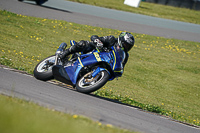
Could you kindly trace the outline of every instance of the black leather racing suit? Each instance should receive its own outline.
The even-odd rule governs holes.
[[[96,40],[100,40],[100,42],[101,42],[103,46],[101,47],[107,48],[105,49],[110,50],[112,46],[117,45],[118,45],[117,37],[116,39],[114,36],[110,35],[111,36],[98,37],[97,35],[93,35],[92,37],[91,35],[91,42],[82,40],[79,42],[75,42],[75,44],[71,46],[71,47],[67,49],[62,53],[61,52],[60,58],[65,58],[67,56],[76,52],[83,52],[84,54],[90,52],[96,48],[97,44]],[[125,50],[126,56],[123,63],[123,67],[124,67],[127,61],[129,56],[127,50],[126,52]]]

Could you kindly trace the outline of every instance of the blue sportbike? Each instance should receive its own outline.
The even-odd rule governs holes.
[[[75,53],[71,55],[67,56],[63,59],[60,59],[58,55],[62,52],[64,51],[67,46],[67,44],[66,43],[62,43],[59,47],[55,54],[55,55],[50,56],[38,63],[34,70],[34,77],[40,80],[46,81],[48,80],[55,79],[62,82],[73,86],[78,91],[84,93],[90,93],[95,91],[99,89],[103,86],[109,81],[113,80],[114,78],[119,77],[122,75],[123,71],[123,67],[122,62],[124,61],[125,57],[125,52],[118,46],[112,46],[109,50],[105,48],[104,48],[100,50],[96,48],[96,49],[86,54],[80,53]],[[70,41],[71,45],[75,42],[72,40]]]

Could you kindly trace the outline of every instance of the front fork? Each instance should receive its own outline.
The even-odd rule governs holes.
[[[58,54],[56,54],[55,59],[55,64],[53,65],[58,65]]]

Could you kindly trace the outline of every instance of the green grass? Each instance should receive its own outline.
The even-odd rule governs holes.
[[[199,81],[200,77],[200,43],[152,36],[149,35],[132,33],[135,37],[136,42],[134,47],[130,52],[130,57],[125,69],[123,76],[118,80],[114,80],[107,83],[105,87],[96,92],[94,94],[117,100],[131,105],[138,106],[144,109],[166,115],[175,119],[193,124],[199,125],[200,117],[200,104],[199,100],[200,90],[200,85]],[[54,54],[60,43],[65,42],[69,43],[70,39],[73,39],[77,41],[82,40],[89,40],[91,35],[96,34],[100,36],[111,35],[118,36],[121,31],[111,29],[95,27],[62,21],[37,18],[24,16],[4,11],[0,11],[0,27],[1,25],[0,34],[0,63],[18,69],[31,73],[38,62],[48,56]]]
[[[0,95],[0,108],[1,106],[0,113],[1,114],[0,121],[0,129],[2,133],[57,133],[100,133],[104,132],[109,133],[131,133],[130,131],[126,130],[122,130],[115,127],[109,124],[104,124],[90,120],[89,119],[79,115],[71,115],[56,111],[54,109],[46,108],[39,106],[36,104],[27,101]]]
[[[124,5],[124,0],[68,0],[71,1],[88,4],[102,7],[119,10],[136,13],[151,16],[169,19],[186,22],[197,24],[200,24],[200,11],[183,8],[181,8],[170,6],[145,2],[141,2],[139,8],[135,8],[127,5]]]

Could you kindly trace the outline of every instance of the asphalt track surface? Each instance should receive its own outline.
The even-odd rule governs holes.
[[[172,120],[168,118],[146,112],[134,107],[121,104],[108,99],[103,98],[92,95],[88,95],[79,93],[72,89],[55,85],[48,82],[43,82],[35,79],[32,76],[12,71],[4,68],[0,68],[0,93],[3,94],[17,97],[32,101],[44,106],[68,113],[74,114],[78,114],[86,116],[94,120],[99,121],[106,124],[112,124],[112,125],[131,130],[143,132],[148,133],[200,133],[199,128],[192,127]],[[88,24],[92,23],[85,20],[91,19],[95,21],[94,18],[104,21],[104,19],[90,15],[81,14],[56,8],[44,7],[36,6],[36,5],[18,2],[15,0],[0,0],[0,8],[8,10],[16,13],[33,16],[48,18],[57,19],[61,19],[65,20],[66,18],[70,19],[74,21],[79,21],[76,23],[81,23],[81,21]],[[84,20],[80,20],[81,15],[84,15]],[[112,19],[105,18],[106,20],[114,22]],[[100,26],[110,25],[106,23]],[[121,21],[117,21],[116,23],[121,23]]]
[[[158,36],[169,38],[172,38],[191,41],[200,42],[200,25],[164,19],[142,15],[109,9],[77,3],[72,2],[63,0],[50,0],[41,6],[36,6],[33,2],[25,1],[26,3],[19,2],[16,0],[0,0],[0,9],[7,10],[16,13],[31,16],[53,19],[64,20],[70,22],[74,22],[76,23],[109,28],[116,29],[124,31],[124,30],[132,32]]]
[[[55,85],[50,83],[37,80],[33,77],[29,75],[18,73],[20,72],[14,72],[4,68],[0,68],[0,93],[11,96],[17,97],[31,101],[43,106],[51,108],[64,112],[72,114],[77,114],[86,116],[96,121],[101,122],[105,124],[111,124],[115,126],[131,130],[148,133],[200,133],[199,128],[194,128],[194,127],[179,123],[164,117],[146,112],[134,107],[121,104],[108,99],[103,98],[92,95],[88,95],[80,93],[72,89]]]

